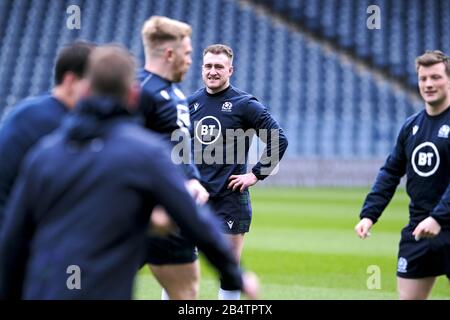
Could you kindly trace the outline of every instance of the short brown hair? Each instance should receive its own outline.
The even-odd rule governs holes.
[[[153,49],[167,42],[172,41],[179,41],[186,37],[190,37],[192,33],[192,29],[190,25],[186,23],[166,17],[162,16],[153,16],[144,22],[141,32],[142,40],[146,49]]]
[[[427,51],[422,55],[416,58],[415,62],[416,66],[416,70],[417,72],[420,66],[430,66],[439,63],[444,63],[447,76],[449,76],[450,78],[450,58],[444,54],[442,51],[436,50],[432,51]]]
[[[212,44],[204,49],[203,54],[204,57],[208,52],[211,52],[213,54],[225,54],[231,61],[232,63],[233,59],[233,51],[229,46],[222,44]]]
[[[133,84],[135,75],[136,62],[134,58],[129,51],[120,45],[112,44],[108,45],[100,46],[93,50],[89,60],[88,71],[88,78],[91,84],[93,94],[111,96],[122,100],[126,100],[129,90]]]
[[[78,40],[65,46],[60,50],[56,59],[54,71],[54,77],[55,85],[59,85],[63,82],[64,76],[67,72],[71,72],[75,74],[78,78],[83,78],[85,74],[88,62],[89,56],[92,51],[95,47],[95,44],[88,42]]]

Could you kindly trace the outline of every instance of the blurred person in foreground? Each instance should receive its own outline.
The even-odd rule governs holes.
[[[252,273],[242,273],[223,238],[219,237],[212,219],[207,212],[199,210],[184,184],[179,171],[171,162],[168,152],[170,148],[155,135],[136,124],[133,116],[138,94],[134,84],[135,61],[128,51],[118,46],[104,46],[94,50],[90,57],[87,78],[87,97],[78,104],[74,113],[57,131],[43,139],[26,157],[5,214],[5,224],[0,237],[0,299],[128,299],[132,297],[133,280],[145,253],[145,239],[149,224],[149,215],[156,204],[164,206],[171,217],[189,239],[196,242],[221,275],[246,292],[252,299],[258,295],[258,281]],[[78,270],[78,274],[71,274],[72,270]]]
[[[44,136],[55,130],[61,123],[64,118],[75,106],[83,94],[83,80],[89,56],[95,45],[81,41],[76,41],[62,48],[57,56],[54,69],[54,77],[55,85],[50,93],[34,97],[29,97],[18,103],[7,117],[0,131],[0,229],[3,223],[4,209],[8,200],[23,160],[28,151]]]

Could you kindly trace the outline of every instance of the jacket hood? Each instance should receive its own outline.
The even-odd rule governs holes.
[[[129,118],[131,116],[124,103],[115,98],[107,97],[91,97],[81,100],[77,105],[73,114],[68,117],[64,123],[63,126],[66,132],[66,137],[68,140],[77,141],[89,140],[103,135],[110,120],[128,116]]]

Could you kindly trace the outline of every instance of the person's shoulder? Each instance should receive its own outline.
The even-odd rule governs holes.
[[[425,110],[423,109],[413,114],[406,119],[403,125],[403,129],[408,129],[414,125],[415,125],[418,120],[425,116]]]
[[[43,95],[31,97],[26,98],[15,105],[10,113],[6,116],[6,121],[14,122],[28,120],[28,119],[40,114],[42,111],[42,107],[49,104],[49,100],[50,102],[52,97],[50,94]]]
[[[41,106],[50,104],[54,104],[54,97],[50,94],[42,94],[42,95],[30,97],[26,98],[20,102],[19,103],[18,107],[21,108],[31,108],[37,106]]]
[[[141,87],[143,87],[147,84],[148,84],[151,79],[154,78],[153,74],[146,70],[142,68],[136,72],[136,79],[140,84]]]
[[[405,121],[401,127],[399,131],[398,137],[404,139],[408,137],[411,132],[413,132],[417,131],[417,129],[421,120],[425,115],[425,110],[421,110],[409,116]]]
[[[18,103],[16,105],[11,112],[11,118],[18,117],[20,117],[34,113],[37,110],[36,107],[39,107],[51,101],[51,95],[47,94],[43,95],[30,97],[24,99]]]
[[[167,90],[170,86],[170,82],[167,81],[157,75],[156,75],[145,70],[142,70],[138,72],[138,80],[140,81],[141,91],[145,94],[152,95],[152,96],[157,94],[164,90]]]
[[[124,149],[133,149],[133,152],[140,152],[151,153],[162,148],[167,148],[168,144],[166,143],[161,135],[157,133],[147,129],[133,122],[125,122],[119,126],[116,132],[118,139],[123,140],[122,143]]]
[[[254,95],[250,93],[240,89],[232,85],[231,84],[230,92],[230,96],[231,96],[236,99],[240,102],[249,105],[255,104],[259,107],[263,107],[263,106],[259,100]]]
[[[233,96],[233,100],[234,100],[240,105],[242,110],[247,113],[249,112],[252,113],[258,113],[262,112],[267,109],[254,95],[238,88],[231,86],[230,91],[230,95]]]
[[[234,96],[238,96],[247,99],[253,99],[251,98],[257,99],[252,94],[240,89],[233,85],[230,85],[230,94]]]
[[[203,96],[206,95],[206,91],[204,87],[198,89],[191,94],[189,95],[187,99],[189,103],[193,102],[194,100],[198,99]]]
[[[147,77],[151,74],[143,68],[141,68],[137,70],[135,74],[136,80],[140,82],[138,83],[142,83],[145,79]]]

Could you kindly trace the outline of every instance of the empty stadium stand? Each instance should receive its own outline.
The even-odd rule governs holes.
[[[228,44],[235,50],[235,72],[232,81],[235,85],[254,94],[265,104],[285,129],[290,142],[287,157],[331,158],[361,158],[384,157],[392,147],[399,128],[406,118],[422,107],[415,88],[417,83],[413,59],[426,49],[440,49],[449,53],[450,2],[446,0],[421,1],[416,0],[255,0],[246,2],[224,0],[0,0],[0,113],[13,107],[16,102],[29,95],[36,95],[51,88],[53,62],[59,48],[66,43],[79,38],[101,43],[118,42],[128,47],[137,57],[141,65],[143,61],[140,28],[144,20],[152,15],[164,15],[189,22],[193,28],[193,64],[182,86],[187,94],[202,86],[201,75],[202,49],[209,44],[220,42]],[[371,30],[366,27],[367,7],[374,4],[381,8],[382,29]],[[69,15],[66,11],[69,5],[78,5],[81,10],[81,29],[68,29],[66,23]],[[266,13],[269,8],[278,18]]]

